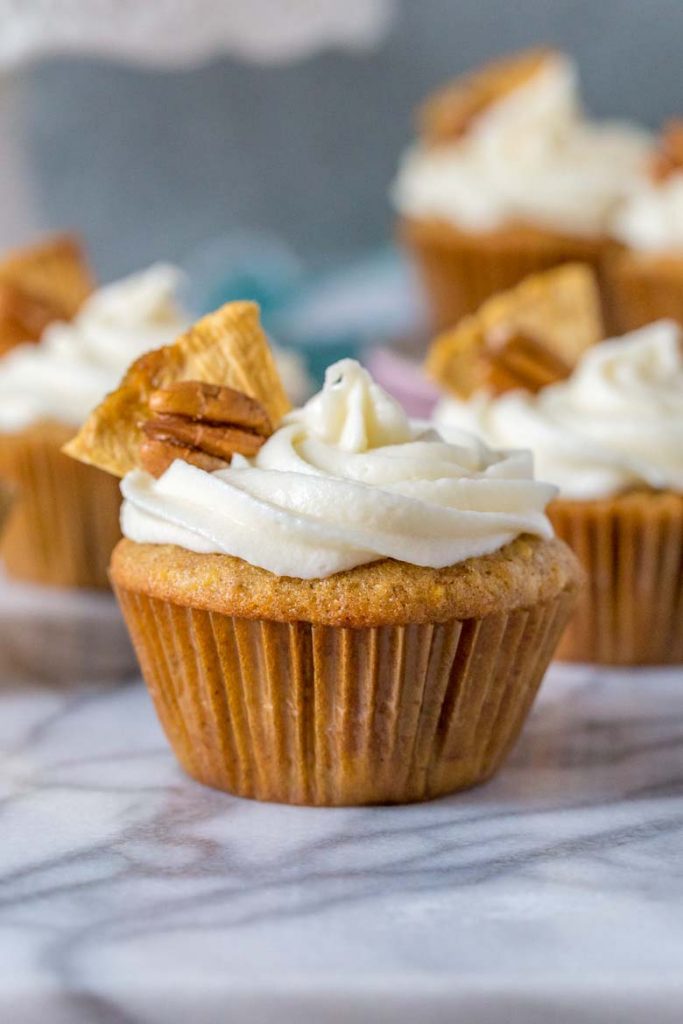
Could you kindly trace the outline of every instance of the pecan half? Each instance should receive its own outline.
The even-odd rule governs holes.
[[[252,398],[231,388],[197,381],[181,381],[154,392],[150,395],[149,406],[153,416],[141,426],[145,437],[140,448],[142,467],[155,476],[160,476],[177,457],[209,472],[229,465],[234,453],[253,457],[273,430],[269,418],[261,403]]]
[[[547,386],[568,377],[572,368],[559,356],[542,343],[531,337],[516,333],[494,349],[486,353],[486,386],[496,395],[514,388],[520,388],[534,393]]]
[[[683,170],[683,119],[672,119],[665,126],[662,136],[659,150],[651,161],[650,172],[652,179],[656,182],[664,181],[675,172]]]

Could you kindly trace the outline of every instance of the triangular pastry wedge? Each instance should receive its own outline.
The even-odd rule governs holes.
[[[465,400],[480,389],[497,393],[517,387],[535,391],[569,375],[587,348],[601,340],[603,333],[599,294],[594,273],[586,264],[572,263],[528,277],[512,290],[498,294],[485,302],[479,310],[436,338],[427,354],[426,371],[442,387]]]
[[[202,318],[173,344],[147,353],[131,365],[118,388],[107,396],[90,415],[77,435],[63,449],[67,455],[121,477],[134,468],[144,467],[143,451],[149,439],[144,427],[158,415],[150,404],[153,394],[184,381],[193,381],[232,389],[256,400],[264,409],[274,429],[291,406],[277,371],[267,339],[260,323],[258,306],[251,302],[233,302]]]

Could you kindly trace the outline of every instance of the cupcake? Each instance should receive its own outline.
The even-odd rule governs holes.
[[[324,388],[301,409],[290,411],[253,303],[233,303],[206,317],[169,349],[147,355],[130,369],[120,388],[94,412],[68,451],[123,477],[122,540],[113,553],[110,572],[144,675],[169,741],[185,771],[201,782],[241,796],[295,804],[350,805],[419,801],[482,782],[495,772],[514,743],[572,607],[580,576],[575,558],[553,535],[544,510],[555,489],[533,479],[528,454],[491,452],[471,436],[449,445],[425,423],[412,422],[355,361],[345,360],[328,369]]]
[[[59,450],[75,433],[92,406],[115,385],[131,359],[151,346],[172,341],[188,322],[173,298],[179,275],[173,268],[160,265],[93,293],[71,323],[53,323],[44,332],[40,343],[17,346],[0,361],[0,478],[14,486],[17,496],[0,548],[0,555],[10,576],[35,583],[77,587],[108,587],[107,568],[110,553],[120,536],[119,518],[120,496],[116,482],[107,474],[68,459]]]
[[[59,235],[27,248],[10,252],[0,264],[0,356],[18,344],[38,340],[47,326],[53,321],[70,321],[93,289],[93,282],[84,253],[78,239],[69,235]]]
[[[615,217],[614,234],[624,247],[611,257],[608,281],[614,310],[620,330],[629,331],[660,318],[673,318],[683,324],[683,121],[671,122],[664,134],[660,150],[653,162],[650,173],[633,192]]]
[[[400,216],[399,235],[411,253],[421,276],[435,329],[448,328],[494,293],[510,288],[527,275],[569,261],[587,262],[602,276],[605,260],[615,246],[609,232],[615,209],[642,174],[651,146],[645,133],[627,124],[591,122],[580,108],[575,65],[561,53],[543,50],[515,55],[455,81],[427,101],[419,115],[420,140],[404,156],[393,189],[393,199]]]
[[[567,660],[623,665],[683,663],[683,344],[681,329],[674,321],[663,320],[588,349],[569,378],[533,393],[519,389],[496,395],[482,390],[465,401],[454,394],[442,402],[435,412],[435,425],[448,437],[451,430],[477,430],[489,444],[532,449],[537,473],[560,487],[560,495],[547,509],[556,533],[572,547],[588,572],[588,585],[580,596],[577,611],[559,646],[558,655]]]

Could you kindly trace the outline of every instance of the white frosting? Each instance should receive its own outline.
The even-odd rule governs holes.
[[[54,323],[47,328],[40,343],[17,346],[0,363],[0,432],[18,431],[38,420],[50,419],[77,427],[106,393],[116,387],[127,367],[144,352],[172,342],[186,327],[187,319],[176,304],[175,295],[181,273],[171,266],[158,264],[142,272],[100,289],[90,297],[72,323]]]
[[[605,234],[620,200],[641,180],[645,159],[652,147],[648,135],[633,126],[617,123],[592,123],[582,115],[578,99],[576,66],[567,58],[560,55],[548,58],[533,77],[479,115],[461,138],[440,147],[415,146],[404,156],[393,191],[394,202],[403,214],[420,219],[436,218],[452,222],[468,232],[489,231],[512,222],[523,222],[578,235]]]
[[[649,252],[683,251],[683,173],[678,172],[659,183],[644,181],[624,205],[615,220],[614,233],[618,239],[634,249]]]
[[[534,481],[529,452],[491,452],[472,436],[462,435],[451,445],[426,424],[409,420],[398,404],[383,392],[357,363],[345,359],[328,370],[324,389],[302,409],[291,413],[251,461],[237,455],[229,468],[210,474],[178,460],[157,480],[137,470],[123,480],[122,528],[126,537],[141,543],[171,543],[192,551],[234,555],[283,577],[320,578],[386,557],[437,568],[499,549],[523,532],[548,537],[553,532],[543,510],[556,491],[552,486]]]
[[[532,395],[515,390],[494,399],[481,393],[467,403],[445,398],[437,408],[434,421],[446,437],[451,430],[475,430],[491,445],[529,448],[533,452],[538,475],[557,484],[565,497],[592,498],[611,495],[638,484],[683,492],[683,350],[680,328],[672,321],[662,320],[620,338],[606,341],[589,350],[571,378]]]

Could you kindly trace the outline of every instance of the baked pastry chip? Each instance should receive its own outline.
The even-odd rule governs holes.
[[[521,52],[490,63],[482,68],[459,77],[431,96],[418,111],[418,128],[422,138],[428,144],[437,145],[454,141],[466,132],[472,121],[492,104],[516,89],[534,76],[546,61],[554,57],[557,52],[545,47]]]
[[[81,245],[76,237],[67,234],[56,236],[36,245],[15,251],[0,263],[0,354],[19,343],[38,340],[51,321],[72,319],[93,289],[93,280]]]
[[[109,394],[90,415],[76,437],[63,447],[66,454],[121,477],[134,468],[144,466],[143,452],[149,439],[144,426],[154,420],[156,413],[150,404],[153,394],[183,381],[191,381],[231,388],[253,398],[264,408],[271,426],[276,427],[290,406],[276,368],[269,345],[260,323],[258,306],[251,302],[233,302],[202,318],[173,344],[147,353],[131,365],[117,390]]]
[[[437,383],[460,398],[468,398],[476,391],[484,389],[497,394],[518,386],[533,391],[568,376],[586,349],[604,337],[598,289],[594,273],[586,264],[572,263],[528,277],[513,289],[499,294],[486,301],[479,310],[436,338],[427,354],[426,371]]]

